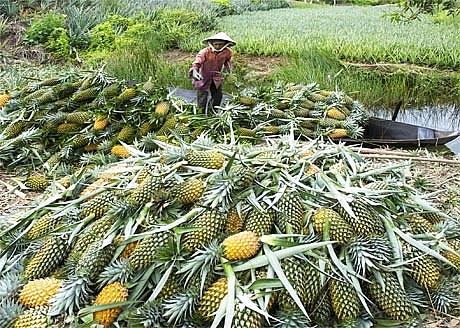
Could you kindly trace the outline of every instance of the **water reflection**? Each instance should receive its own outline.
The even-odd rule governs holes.
[[[460,130],[460,109],[455,106],[429,106],[431,107],[411,108],[401,109],[396,120],[401,122],[428,127],[440,130],[452,131],[456,131]],[[372,116],[374,116],[386,119],[391,119],[393,113],[390,110],[381,108],[368,108]],[[460,137],[446,144],[446,145],[453,153],[458,154],[460,153]]]

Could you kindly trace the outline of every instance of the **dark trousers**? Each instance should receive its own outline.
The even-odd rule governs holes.
[[[220,106],[223,97],[222,88],[221,84],[218,88],[212,81],[209,91],[197,89],[197,104],[198,112],[204,113],[208,113],[211,108],[211,110],[216,106]],[[208,98],[210,92],[211,98],[208,104]]]

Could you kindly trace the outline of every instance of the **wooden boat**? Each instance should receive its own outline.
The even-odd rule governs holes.
[[[363,143],[381,145],[385,144],[398,145],[403,145],[424,146],[431,145],[435,146],[439,145],[443,145],[455,139],[460,136],[460,131],[448,131],[438,130],[426,127],[391,120],[383,119],[375,117],[371,117],[365,130],[363,138],[353,141]]]

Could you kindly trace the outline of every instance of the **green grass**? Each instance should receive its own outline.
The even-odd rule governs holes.
[[[455,24],[430,19],[425,17],[410,24],[400,24],[392,23],[383,16],[397,9],[395,6],[362,7],[352,6],[324,6],[320,5],[302,9],[295,8],[274,10],[267,12],[253,12],[240,15],[223,17],[219,29],[225,31],[237,41],[236,52],[256,56],[281,56],[287,58],[287,63],[279,67],[269,80],[288,80],[294,82],[316,81],[325,88],[337,88],[359,94],[363,102],[369,104],[390,104],[400,98],[416,104],[449,103],[460,103],[460,96],[451,90],[459,87],[460,75],[454,71],[460,67],[460,35]],[[200,46],[200,40],[206,35],[201,34],[182,43],[184,50],[197,51]],[[355,64],[372,64],[366,66]]]

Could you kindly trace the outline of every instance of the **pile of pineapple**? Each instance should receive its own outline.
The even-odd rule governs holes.
[[[121,81],[111,77],[103,71],[91,71],[86,73],[69,72],[60,76],[34,82],[19,90],[11,91],[0,96],[0,159],[8,168],[42,166],[48,171],[84,165],[103,165],[132,155],[127,144],[141,151],[149,152],[157,149],[156,140],[175,143],[179,138],[191,143],[204,131],[216,142],[226,142],[231,135],[242,141],[255,144],[268,137],[275,137],[292,132],[299,137],[358,138],[362,136],[368,117],[368,112],[360,103],[341,91],[321,90],[316,83],[306,84],[278,83],[268,88],[245,88],[221,108],[214,109],[211,115],[197,115],[194,105],[178,97],[169,89],[159,85],[151,78],[146,82]],[[42,184],[31,182],[32,186]]]
[[[404,175],[411,163],[377,165],[361,157],[343,144],[327,143],[317,139],[300,143],[292,132],[276,140],[268,139],[262,144],[239,143],[234,135],[225,143],[218,143],[204,133],[190,143],[178,138],[177,144],[156,140],[156,150],[146,153],[132,149],[131,156],[110,164],[82,167],[50,183],[34,204],[18,214],[0,219],[0,321],[3,328],[88,327],[366,327],[382,325],[400,327],[419,327],[425,313],[431,309],[451,315],[458,313],[460,265],[459,221],[434,208],[428,196],[422,194],[408,184]]]

